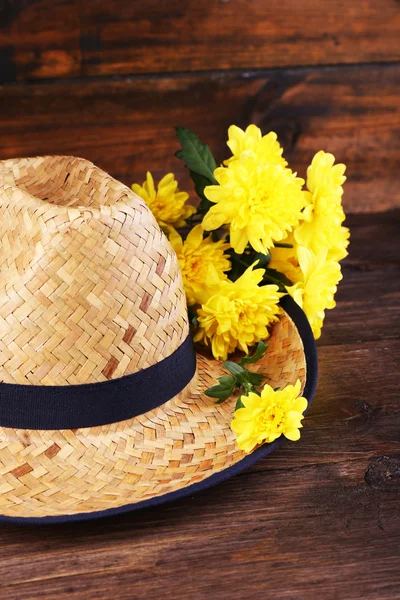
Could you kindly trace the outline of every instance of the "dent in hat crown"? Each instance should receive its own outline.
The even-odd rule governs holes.
[[[189,329],[185,296],[177,257],[144,201],[129,189],[89,162],[81,158],[44,156],[40,157],[0,161],[0,226],[2,250],[0,256],[0,382],[34,385],[63,385],[99,382],[128,375],[155,364],[173,353],[187,337]]]

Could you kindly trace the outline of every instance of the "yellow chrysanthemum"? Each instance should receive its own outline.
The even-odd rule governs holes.
[[[294,235],[297,243],[317,253],[324,249],[328,249],[328,258],[341,260],[348,254],[346,249],[348,245],[349,233],[348,228],[342,226],[345,216],[342,206],[343,184],[346,179],[344,174],[346,166],[342,164],[334,164],[335,157],[331,154],[320,151],[314,157],[307,171],[307,187],[309,191],[306,195],[307,204],[302,215],[302,221],[295,231]]]
[[[288,236],[281,242],[293,246],[289,248],[283,247],[271,247],[269,251],[271,256],[271,260],[268,265],[268,267],[276,270],[285,275],[292,282],[296,281],[300,278],[301,274],[298,261],[297,252],[297,245],[295,241],[293,232],[289,232]]]
[[[342,277],[340,265],[337,261],[327,258],[327,250],[322,250],[319,254],[315,254],[307,248],[299,245],[297,252],[299,267],[294,277],[292,271],[292,280],[296,283],[292,286],[286,288],[288,292],[303,309],[309,321],[316,340],[320,337],[326,309],[333,309],[336,305],[334,297],[337,290],[337,286]]]
[[[347,255],[349,230],[341,225],[345,217],[341,202],[342,198],[345,166],[340,164],[334,165],[334,156],[321,151],[316,154],[307,172],[307,186],[309,191],[306,195],[307,204],[302,214],[302,221],[282,242],[292,244],[293,248],[271,248],[270,252],[272,259],[268,266],[283,273],[295,284],[287,288],[289,292],[306,313],[316,338],[320,338],[325,311],[335,306],[334,296],[338,283],[342,277],[339,261]]]
[[[198,311],[197,315],[199,326],[194,339],[210,345],[215,359],[226,360],[227,356],[237,348],[247,353],[248,347],[253,345],[260,340],[266,339],[269,335],[267,327],[277,320],[279,311],[278,303],[281,296],[276,285],[259,286],[264,274],[264,269],[253,269],[253,265],[245,271],[240,278],[234,282],[227,280],[220,283],[217,290]]]
[[[230,262],[224,253],[230,246],[223,240],[213,242],[210,235],[203,239],[204,230],[201,225],[197,225],[192,229],[184,242],[179,234],[175,231],[170,233],[169,240],[178,257],[183,279],[188,305],[201,304],[207,301],[210,296],[219,284],[221,280],[226,280],[227,276],[225,272],[230,270],[231,266]]]
[[[228,167],[218,167],[213,174],[220,185],[207,186],[204,192],[207,198],[215,204],[204,217],[203,226],[205,230],[215,230],[225,224],[230,224],[230,243],[236,253],[242,254],[248,243],[258,252],[266,253],[275,241],[282,240],[291,229],[297,225],[305,202],[302,187],[305,182],[289,170],[279,165],[264,164],[252,157],[243,160],[231,162]]]
[[[233,156],[226,160],[223,164],[227,165],[236,160],[250,157],[257,158],[266,164],[286,166],[288,164],[282,156],[283,150],[278,141],[276,133],[270,132],[262,137],[261,129],[252,123],[244,131],[235,125],[230,126],[228,130],[228,140],[227,144],[231,151]]]
[[[160,181],[156,189],[154,184],[154,180],[150,172],[147,172],[145,181],[141,187],[139,184],[132,184],[132,190],[144,200],[151,210],[161,228],[166,232],[170,232],[174,227],[184,227],[186,219],[196,212],[196,208],[190,205],[186,205],[189,195],[185,192],[180,191],[178,187],[178,183],[172,173],[165,175]]]
[[[235,415],[231,425],[232,429],[237,435],[237,444],[239,448],[247,453],[251,452],[256,446],[265,442],[271,443],[283,434],[288,440],[297,441],[300,437],[300,429],[302,425],[303,414],[307,407],[308,403],[305,397],[299,397],[301,385],[298,379],[295,385],[288,385],[284,388],[276,391],[268,384],[264,386],[260,396],[252,392],[245,396],[240,397],[244,406],[235,411]]]

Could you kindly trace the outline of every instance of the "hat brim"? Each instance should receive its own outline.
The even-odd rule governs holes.
[[[41,524],[93,519],[162,504],[213,486],[249,467],[278,447],[283,440],[283,436],[272,443],[261,445],[248,455],[238,449],[230,425],[233,416],[235,400],[231,399],[219,405],[203,393],[224,371],[222,364],[199,353],[196,380],[177,396],[158,408],[130,420],[103,426],[75,430],[31,431],[0,428],[0,464],[7,462],[7,473],[3,467],[0,481],[0,521]],[[286,296],[281,303],[285,313],[272,329],[269,348],[263,360],[255,364],[255,370],[265,373],[271,386],[280,387],[301,380],[303,393],[310,404],[317,383],[317,355],[313,335],[305,314],[290,297]]]

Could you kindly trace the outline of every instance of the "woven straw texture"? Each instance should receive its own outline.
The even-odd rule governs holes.
[[[69,157],[38,157],[0,162],[0,236],[2,247],[0,255],[0,380],[7,383],[54,385],[78,384],[104,381],[132,373],[158,362],[173,352],[188,335],[187,311],[179,267],[175,254],[147,206],[137,195],[86,160]]]
[[[15,430],[0,428],[0,514],[16,517],[38,517],[98,511],[134,503],[172,492],[201,481],[241,460],[245,454],[238,450],[230,426],[234,410],[235,398],[217,406],[212,399],[200,393],[212,385],[217,377],[223,374],[220,363],[198,354],[197,378],[176,397],[157,409],[130,420],[105,426],[75,430],[43,431]],[[301,339],[295,326],[289,317],[284,315],[273,329],[266,357],[256,365],[258,370],[268,375],[270,385],[276,387],[295,382],[299,377],[304,387],[306,375],[305,358]]]
[[[188,335],[185,296],[176,256],[144,203],[128,189],[86,161],[69,157],[41,157],[0,162],[0,197],[2,253],[0,259],[0,381],[34,385],[59,385],[102,381],[131,373],[155,363],[172,353]],[[162,406],[133,419],[104,426],[71,430],[41,431],[0,428],[0,514],[13,517],[40,517],[82,513],[114,508],[164,495],[201,481],[241,460],[245,455],[237,449],[231,427],[235,398],[219,406],[202,393],[224,372],[221,364],[199,353],[196,376],[180,394]],[[267,355],[253,368],[268,375],[270,386],[281,387],[300,378],[304,388],[306,377],[304,349],[298,331],[289,317],[285,313],[272,330]]]

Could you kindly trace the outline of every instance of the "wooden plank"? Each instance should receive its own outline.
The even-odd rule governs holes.
[[[314,153],[321,149],[329,150],[349,166],[344,202],[348,211],[377,211],[400,205],[400,109],[398,98],[400,83],[400,66],[322,68],[260,74],[197,76],[127,79],[122,81],[13,85],[0,87],[0,158],[48,153],[71,154],[86,157],[127,184],[144,181],[146,169],[151,169],[157,178],[171,170],[175,171],[183,187],[191,190],[186,170],[173,155],[178,146],[172,128],[178,124],[194,129],[210,144],[219,161],[228,155],[225,145],[226,130],[232,122],[243,126],[252,122],[259,124],[264,131],[276,130],[286,150],[285,154],[292,165],[303,177]]]
[[[373,219],[367,214],[350,215],[346,222],[351,232],[351,241],[349,249],[349,255],[343,263],[343,279],[340,283],[336,298],[338,307],[333,311],[326,311],[326,318],[322,336],[318,343],[320,347],[340,344],[345,340],[347,344],[354,344],[354,352],[364,341],[379,341],[399,338],[400,326],[400,250],[398,233],[400,229],[400,210],[375,215]]]
[[[0,76],[8,80],[79,75],[102,75],[260,68],[305,65],[394,61],[400,59],[400,13],[396,0],[355,0],[351,2],[310,0],[303,2],[296,0],[237,0],[233,1],[183,0],[137,0],[131,3],[124,0],[93,0],[86,2],[75,0],[16,0],[2,4],[0,43],[3,58]]]
[[[78,0],[14,0],[10,2],[4,2],[0,4],[0,81],[13,81],[28,78],[40,78],[74,76],[81,74],[82,57],[80,46],[80,27],[78,9]]]
[[[31,555],[35,557],[44,544],[50,549],[61,543],[57,567],[42,560],[40,573],[31,572],[31,581],[2,588],[3,600],[98,599],[140,600],[166,598],[203,600],[209,597],[219,600],[267,597],[272,600],[301,600],[305,598],[331,600],[338,598],[376,600],[395,600],[399,583],[398,556],[395,544],[399,539],[391,520],[396,510],[396,495],[380,495],[371,490],[363,494],[365,484],[357,482],[356,473],[343,473],[344,465],[322,471],[317,481],[306,491],[302,489],[288,497],[288,479],[292,490],[307,477],[315,479],[315,469],[270,473],[274,485],[266,486],[266,476],[261,474],[248,480],[248,490],[242,481],[242,493],[229,483],[224,484],[224,495],[219,498],[203,496],[202,502],[181,502],[176,505],[175,510],[163,508],[157,513],[126,517],[101,525],[73,527],[70,531],[48,529],[41,535],[42,543],[37,543],[38,533],[14,530],[13,534],[33,544]],[[21,564],[30,569],[26,561],[8,562],[16,574],[21,574]],[[321,505],[321,487],[332,496],[329,505]],[[74,569],[63,568],[62,563],[71,565],[73,555]],[[252,508],[255,494],[259,501],[257,509]],[[82,573],[82,567],[90,565],[92,571]],[[276,510],[266,511],[270,502]],[[109,529],[109,544],[104,529]],[[47,579],[39,578],[44,571]]]
[[[400,586],[400,531],[399,506],[400,478],[398,374],[400,347],[395,319],[399,313],[399,247],[394,236],[400,216],[400,210],[379,214],[351,215],[352,242],[346,288],[319,345],[320,378],[316,396],[308,412],[300,443],[288,443],[247,471],[211,489],[164,506],[96,522],[42,528],[0,525],[0,597],[4,600],[113,600],[155,600],[166,597],[181,600],[264,598],[276,600],[341,600],[396,600]],[[359,313],[363,298],[368,307],[371,336],[366,337]],[[341,327],[344,306],[347,316],[346,327]],[[379,330],[386,318],[392,327]],[[325,334],[330,332],[331,339],[325,344]],[[375,292],[367,298],[367,287]],[[374,272],[374,288],[369,273]]]

